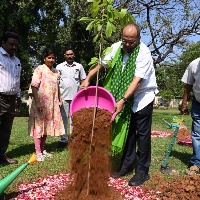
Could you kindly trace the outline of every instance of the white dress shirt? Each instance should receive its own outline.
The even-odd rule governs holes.
[[[79,90],[80,82],[86,78],[86,74],[84,69],[82,65],[74,61],[72,65],[69,65],[66,61],[56,66],[56,69],[59,71],[60,75],[60,87],[61,95],[63,100],[72,100],[75,95],[78,91]]]
[[[192,85],[193,87],[193,92],[195,97],[198,102],[200,102],[200,58],[198,58],[196,59],[190,63],[185,72],[182,78],[182,82],[184,82],[186,84]]]
[[[20,91],[21,93],[20,87],[20,83],[21,65],[20,60],[14,55],[15,56],[10,56],[1,46],[0,49],[0,89],[0,93],[2,93],[8,95],[16,95],[16,93],[19,98],[20,96]]]
[[[134,100],[133,107],[132,109],[134,113],[137,112],[145,107],[154,100],[155,96],[158,92],[158,87],[156,81],[155,70],[153,65],[153,61],[150,50],[148,48],[143,42],[141,42],[139,51],[138,55],[136,59],[136,65],[135,72],[133,76],[139,77],[143,79],[141,83],[134,93]],[[116,52],[120,45],[121,47],[121,40],[120,42],[114,43],[112,46],[112,51],[108,54],[103,57],[101,62],[105,67],[109,67],[108,66],[106,61],[111,60],[114,58]],[[128,53],[124,53],[123,58],[123,68],[124,68],[128,59],[130,55]]]

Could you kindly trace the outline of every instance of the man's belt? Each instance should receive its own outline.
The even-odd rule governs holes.
[[[2,97],[8,100],[12,100],[16,98],[16,94],[14,95],[10,95],[2,93],[0,93],[0,97]]]

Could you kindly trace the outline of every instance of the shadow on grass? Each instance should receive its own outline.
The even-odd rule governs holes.
[[[191,154],[189,153],[176,151],[174,150],[173,149],[170,155],[171,158],[172,156],[176,158],[186,165],[189,166],[190,164],[190,162]]]
[[[0,194],[0,200],[10,200],[15,198],[16,196],[17,198],[18,192],[12,192],[7,194],[5,193],[4,192],[1,196]]]
[[[33,142],[32,144],[27,144],[21,145],[11,150],[6,153],[8,157],[15,158],[19,158],[17,157],[23,156],[30,155],[35,152],[34,146]],[[60,152],[66,149],[68,147],[64,148],[57,148],[57,146],[58,142],[54,142],[50,143],[46,143],[45,145],[45,149],[49,152]]]

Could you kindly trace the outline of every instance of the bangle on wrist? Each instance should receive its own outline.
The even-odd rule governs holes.
[[[128,99],[124,97],[122,97],[122,99],[124,102],[125,104],[128,100]]]

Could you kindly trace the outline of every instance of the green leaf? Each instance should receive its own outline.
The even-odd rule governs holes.
[[[94,18],[98,15],[99,11],[99,6],[95,6],[95,8],[94,6],[91,12],[93,18]]]
[[[108,54],[112,51],[113,47],[108,47],[102,52],[102,56],[104,56]]]
[[[111,23],[108,21],[107,23],[105,33],[107,38],[108,37],[109,38],[111,36],[112,32],[112,23]]]
[[[127,21],[126,19],[127,23],[136,23],[136,21],[134,17],[129,13],[127,13]]]
[[[120,14],[121,18],[123,18],[127,13],[127,9],[121,9]]]
[[[87,22],[93,20],[92,18],[86,17],[82,17],[82,18],[78,20],[81,22]]]
[[[91,66],[89,70],[90,70],[98,64],[99,60],[97,57],[93,57],[92,59],[91,57],[91,60],[89,64],[87,64]]]
[[[121,15],[120,14],[118,10],[116,9],[115,8],[113,14],[114,18],[120,18]]]
[[[92,59],[91,57],[91,60],[89,64],[89,65],[93,65],[94,63],[98,63],[98,58],[97,57],[93,57]]]
[[[91,21],[86,28],[86,30],[87,30],[91,31],[93,27],[94,21],[93,19],[92,23]]]
[[[99,37],[99,34],[98,34],[93,38],[93,42],[96,42]]]
[[[98,24],[97,26],[97,30],[100,32],[102,28],[102,24]]]
[[[114,21],[113,14],[112,12],[108,12],[108,13],[107,17],[110,22],[113,22]]]
[[[110,12],[112,12],[113,8],[113,6],[112,5],[108,5],[107,7],[107,11]]]

